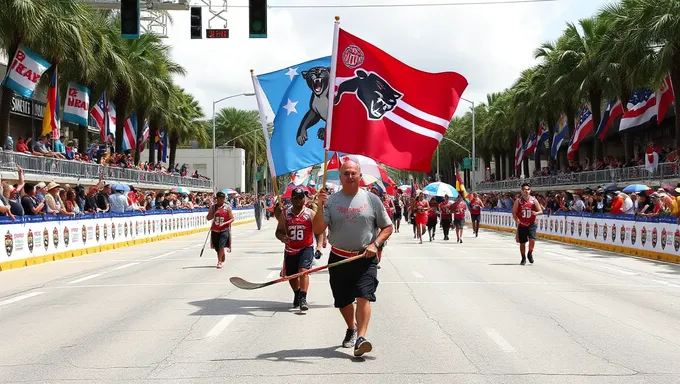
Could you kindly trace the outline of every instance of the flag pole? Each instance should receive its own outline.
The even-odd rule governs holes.
[[[328,152],[330,144],[333,111],[335,95],[335,89],[337,66],[337,54],[338,48],[339,28],[340,16],[335,16],[333,40],[329,84],[328,93],[329,91],[328,100],[329,100],[325,132],[325,140],[324,171],[321,188],[326,189],[328,160]]]
[[[259,119],[261,124],[265,141],[268,167],[272,181],[274,194],[276,197],[277,203],[283,213],[283,205],[281,196],[279,194],[279,190],[276,175],[276,170],[274,166],[271,150],[269,133],[264,109],[264,105],[262,101],[259,82],[257,78],[254,74],[254,69],[250,69],[251,78],[256,101],[258,106]],[[275,216],[278,221],[280,217]]]

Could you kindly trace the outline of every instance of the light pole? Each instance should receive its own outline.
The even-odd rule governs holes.
[[[467,152],[470,157],[471,155],[471,151],[466,148],[459,143],[454,140],[444,136],[443,135],[442,139],[449,141],[461,148]],[[439,175],[439,146],[437,149],[437,172]]]
[[[215,194],[217,191],[216,168],[216,120],[215,105],[220,102],[229,99],[236,97],[243,96],[254,96],[254,93],[238,93],[240,94],[231,95],[215,101],[213,101],[212,106],[212,175],[213,187]]]
[[[461,97],[460,99],[465,101],[471,104],[472,116],[472,150],[471,154],[472,166],[472,172],[471,177],[472,191],[475,192],[476,190],[476,179],[475,175],[476,171],[476,163],[475,158],[476,154],[475,135],[475,102]]]

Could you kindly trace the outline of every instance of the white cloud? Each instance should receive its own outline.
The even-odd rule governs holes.
[[[332,9],[270,9],[268,16],[268,39],[249,39],[247,35],[248,24],[246,8],[228,8],[230,39],[211,39],[191,40],[189,36],[189,12],[173,12],[174,25],[169,28],[168,44],[172,45],[174,58],[187,69],[188,75],[176,81],[198,99],[207,115],[211,115],[212,101],[234,94],[253,91],[249,70],[254,68],[257,74],[280,69],[305,61],[330,54],[334,15],[341,15],[341,26],[350,32],[376,45],[407,64],[425,71],[457,71],[468,79],[470,85],[463,96],[478,103],[486,100],[486,94],[510,87],[521,71],[534,64],[533,51],[543,41],[556,39],[566,22],[593,15],[606,0],[565,0],[556,2],[532,4],[456,6],[451,7]],[[239,97],[219,104],[217,108],[229,106],[246,109],[257,109],[254,98]],[[338,4],[338,0],[314,0],[278,1],[270,0],[270,5],[297,4]],[[205,7],[203,16],[205,29],[210,15]],[[468,107],[462,103],[456,115],[463,114]],[[211,27],[220,28],[224,26],[216,23]],[[403,1],[416,4],[418,0]]]

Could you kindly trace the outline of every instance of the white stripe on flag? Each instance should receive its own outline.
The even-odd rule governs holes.
[[[444,136],[440,133],[423,127],[410,122],[406,120],[400,116],[396,115],[393,110],[386,113],[384,117],[390,120],[404,128],[421,135],[425,136],[441,141]]]
[[[447,130],[449,126],[449,121],[422,111],[406,103],[400,99],[397,103],[396,107],[400,108],[414,116],[418,118],[441,126]]]

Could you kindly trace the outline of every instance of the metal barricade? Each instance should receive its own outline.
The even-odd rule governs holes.
[[[14,172],[17,164],[28,173],[46,175],[46,181],[51,176],[61,176],[97,180],[101,174],[106,181],[115,181],[128,184],[137,184],[141,183],[161,185],[169,187],[175,187],[179,186],[190,188],[212,189],[212,181],[132,169],[104,166],[98,164],[81,162],[69,160],[35,156],[28,154],[9,151],[0,151],[0,170]]]
[[[680,178],[680,168],[677,163],[661,163],[653,173],[646,170],[644,166],[640,166],[621,168],[614,168],[601,170],[546,176],[507,180],[494,182],[481,182],[477,184],[476,190],[480,192],[502,192],[506,191],[517,190],[523,183],[527,182],[533,187],[586,186],[594,187],[598,185],[604,185],[618,183],[652,181],[661,181]]]

